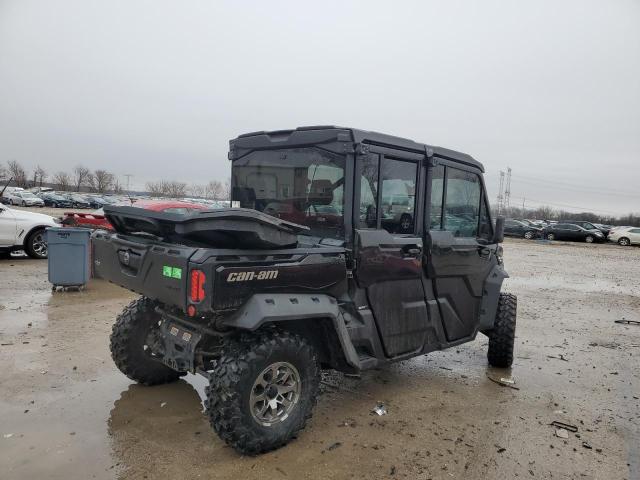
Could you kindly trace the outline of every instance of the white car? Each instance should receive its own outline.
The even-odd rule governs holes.
[[[27,191],[18,191],[16,192],[12,192],[8,197],[11,205],[27,206],[31,206],[44,207],[44,201],[40,198],[32,193]]]
[[[0,204],[0,253],[7,253],[16,250],[24,250],[30,257],[38,259],[46,258],[48,250],[46,242],[45,231],[46,227],[54,227],[59,226],[52,216],[21,210],[16,210]]]
[[[640,244],[640,227],[624,227],[614,229],[609,233],[608,238],[609,241],[617,242],[620,245],[624,246],[628,246],[632,244]]]

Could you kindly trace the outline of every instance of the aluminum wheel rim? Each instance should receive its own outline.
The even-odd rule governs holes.
[[[259,374],[251,389],[250,400],[250,410],[255,421],[264,426],[271,426],[286,420],[299,401],[301,387],[300,376],[296,367],[287,362],[278,362],[270,365]]]
[[[593,237],[587,236],[585,240],[588,243],[592,243],[594,241]]]
[[[32,243],[32,248],[34,252],[39,256],[47,256],[47,246],[43,233],[39,233],[34,236]]]
[[[552,234],[548,234],[550,235],[547,235],[547,239],[550,240],[554,240],[555,238],[556,237]]]
[[[401,222],[401,228],[405,230],[409,229],[411,224],[411,222],[409,218],[405,217]]]
[[[627,246],[629,243],[630,242],[626,239],[621,239],[619,243],[624,246]]]
[[[526,240],[527,239],[531,239],[533,236],[532,232],[526,232],[524,236]]]

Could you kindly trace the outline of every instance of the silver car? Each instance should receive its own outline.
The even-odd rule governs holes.
[[[23,191],[19,191],[11,194],[10,198],[10,202],[12,205],[27,206],[31,206],[44,207],[44,201],[40,198],[30,192]]]

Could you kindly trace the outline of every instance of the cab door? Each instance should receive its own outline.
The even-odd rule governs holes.
[[[430,201],[428,217],[429,228],[426,240],[428,244],[427,257],[427,276],[432,282],[447,342],[454,342],[473,336],[478,328],[481,304],[485,280],[496,263],[497,245],[490,243],[493,233],[488,211],[485,191],[480,171],[471,167],[467,168],[456,163],[436,159],[436,165],[431,167],[428,178],[430,185]]]
[[[354,240],[356,265],[354,276],[359,287],[364,289],[387,357],[394,357],[423,349],[428,322],[426,302],[422,281],[423,269],[423,241],[421,236],[423,193],[424,171],[422,164],[423,155],[400,152],[382,148],[372,148],[368,154],[357,156],[356,163],[353,214],[355,231]]]

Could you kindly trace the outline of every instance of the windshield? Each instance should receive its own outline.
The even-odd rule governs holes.
[[[32,193],[25,192],[21,192],[19,195],[23,198],[30,199],[38,198],[37,196]]]
[[[232,169],[232,200],[239,201],[241,207],[254,209],[288,221],[308,226],[313,236],[339,238],[344,236],[344,156],[316,148],[299,148],[282,150],[256,151],[234,161]]]

